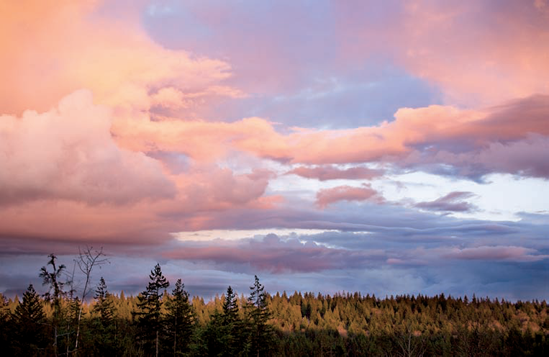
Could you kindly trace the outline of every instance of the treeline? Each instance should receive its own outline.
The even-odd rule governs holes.
[[[256,275],[247,297],[236,294],[230,286],[224,295],[215,297],[207,303],[200,297],[190,298],[180,278],[171,288],[158,264],[151,272],[147,288],[137,296],[114,295],[109,292],[106,281],[101,277],[98,285],[93,287],[93,300],[86,299],[86,287],[79,298],[72,287],[72,279],[61,281],[66,268],[56,263],[56,257],[52,255],[40,274],[49,291],[40,297],[31,284],[20,300],[0,298],[0,340],[3,355],[24,356],[243,356],[542,356],[549,355],[549,317],[546,301],[512,302],[486,298],[456,298],[443,296],[403,296],[380,298],[359,293],[330,295],[302,293],[268,295]],[[82,270],[88,278],[100,255],[88,255],[83,258],[97,258]]]

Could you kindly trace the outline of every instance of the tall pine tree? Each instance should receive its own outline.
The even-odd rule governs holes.
[[[94,297],[97,301],[92,310],[98,315],[94,321],[93,326],[96,333],[95,336],[96,340],[93,346],[96,348],[99,355],[117,355],[119,354],[117,350],[118,344],[116,332],[116,325],[114,321],[116,310],[111,294],[107,291],[107,286],[103,277],[101,277],[100,282],[96,288]]]
[[[103,277],[101,277],[100,282],[96,288],[94,298],[96,299],[96,303],[94,306],[93,311],[98,313],[101,324],[106,328],[112,324],[114,318],[115,310],[114,304],[110,294],[107,289],[107,286]]]
[[[167,300],[166,305],[167,309],[166,322],[168,330],[168,339],[173,349],[174,356],[180,353],[184,353],[188,351],[189,343],[193,333],[195,324],[195,317],[191,306],[189,302],[189,296],[188,292],[184,290],[184,285],[180,279],[178,279],[172,292],[172,296]]]
[[[224,298],[221,312],[215,311],[204,333],[204,341],[207,347],[207,354],[210,356],[234,356],[245,355],[246,348],[244,339],[245,333],[243,329],[243,324],[239,316],[239,310],[237,298],[231,286],[229,286]]]
[[[151,272],[149,276],[150,280],[146,290],[141,293],[138,297],[137,310],[133,315],[137,317],[138,331],[138,338],[147,354],[151,354],[154,350],[156,356],[158,357],[160,348],[160,341],[163,330],[162,302],[163,290],[169,286],[169,283],[162,273],[161,267],[158,263]]]
[[[250,287],[251,292],[248,299],[247,312],[247,319],[250,325],[250,350],[252,355],[261,356],[268,355],[272,349],[274,338],[274,330],[272,326],[268,324],[271,314],[268,308],[267,300],[267,296],[264,291],[264,287],[259,281],[258,277],[256,275],[255,278],[254,285]]]
[[[16,308],[12,316],[12,323],[15,328],[15,338],[18,349],[16,354],[21,355],[33,355],[37,353],[39,348],[44,347],[45,315],[41,301],[32,284],[30,284],[23,296],[22,302]]]

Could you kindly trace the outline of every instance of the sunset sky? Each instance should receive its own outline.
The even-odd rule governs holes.
[[[145,289],[151,268],[158,262],[171,283],[181,277],[190,293],[208,298],[232,285],[238,293],[247,293],[255,273],[268,291],[359,292],[382,296],[394,294],[439,294],[488,296],[509,299],[549,299],[549,0],[396,1],[258,0],[23,0],[0,2],[0,293],[21,295],[31,281],[43,293],[38,273],[52,252],[72,270],[74,254],[83,246],[103,247],[112,263],[94,271],[95,284],[103,275],[111,292],[133,294]]]

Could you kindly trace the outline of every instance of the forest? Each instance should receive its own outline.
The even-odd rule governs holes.
[[[89,249],[80,254],[78,267],[85,277],[84,288],[79,296],[67,276],[67,268],[52,254],[39,273],[48,292],[40,296],[31,284],[21,296],[8,299],[0,294],[0,340],[3,355],[10,356],[545,356],[549,355],[549,317],[546,301],[509,301],[479,297],[423,296],[391,296],[382,298],[358,293],[342,293],[331,296],[318,293],[268,294],[256,275],[249,291],[237,293],[229,286],[223,295],[214,297],[206,303],[203,297],[189,295],[181,279],[172,284],[165,277],[158,263],[150,272],[148,285],[136,297],[110,293],[104,277],[94,284],[91,280],[91,270],[105,261],[102,252],[93,253]]]

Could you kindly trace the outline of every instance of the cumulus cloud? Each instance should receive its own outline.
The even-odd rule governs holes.
[[[297,275],[332,272],[336,287],[351,288],[357,271],[410,266],[419,286],[433,280],[440,265],[451,264],[453,277],[471,265],[496,264],[503,271],[511,266],[518,276],[511,285],[523,280],[524,272],[547,259],[546,226],[541,216],[533,222],[495,222],[454,219],[428,211],[465,212],[473,210],[468,192],[455,191],[434,201],[418,203],[416,209],[389,205],[370,184],[331,187],[325,182],[307,182],[319,186],[315,208],[309,202],[268,184],[276,175],[285,173],[318,180],[369,180],[397,172],[422,170],[482,180],[483,176],[494,172],[548,178],[549,99],[547,85],[547,23],[542,2],[528,3],[521,12],[508,0],[494,12],[484,12],[482,6],[412,2],[379,11],[389,21],[371,21],[371,2],[341,2],[331,8],[296,5],[297,12],[287,11],[287,5],[275,5],[273,9],[294,19],[291,26],[271,32],[272,41],[263,41],[254,30],[222,35],[245,50],[222,55],[232,62],[199,56],[192,47],[163,46],[152,40],[141,26],[142,1],[116,12],[105,1],[27,0],[24,6],[10,1],[0,2],[0,76],[0,233],[0,252],[16,255],[49,253],[54,249],[66,254],[77,244],[104,244],[117,253],[196,263],[211,275],[227,277],[215,267]],[[374,52],[387,55],[400,72],[438,86],[446,101],[443,105],[401,107],[392,118],[374,125],[370,117],[355,120],[361,127],[339,125],[306,128],[297,114],[290,127],[257,115],[256,106],[246,106],[272,89],[293,87],[293,93],[277,93],[271,100],[282,102],[289,97],[314,98],[338,94],[344,100],[346,88],[337,78],[350,78]],[[273,236],[258,240],[177,243],[174,233],[204,229],[263,228],[268,227],[313,228],[333,231],[314,236],[285,239]],[[302,29],[332,15],[332,39],[301,41],[310,33]],[[216,105],[223,99],[242,99],[246,114],[234,119]],[[235,7],[223,7],[226,11],[204,11],[209,28],[240,11]],[[320,65],[315,59],[326,53],[326,40],[338,44],[338,57],[323,56]],[[477,286],[481,286],[492,277],[483,271]],[[470,26],[469,15],[487,17]],[[255,90],[248,94],[238,87],[242,83]],[[207,121],[201,117],[201,110],[213,111]],[[337,286],[339,276],[349,276],[348,282]],[[376,83],[353,83],[370,89]],[[256,49],[269,42],[268,53]],[[251,72],[241,64],[253,62]],[[347,115],[334,110],[335,119]],[[324,209],[339,202],[337,210]],[[385,275],[394,278],[395,269]]]
[[[0,14],[0,41],[5,48],[0,59],[0,73],[4,79],[0,84],[0,95],[4,99],[0,104],[0,113],[18,114],[29,108],[44,111],[69,93],[82,88],[90,89],[99,103],[126,110],[148,110],[151,106],[160,104],[172,107],[188,107],[192,104],[205,103],[207,98],[242,96],[241,91],[219,83],[231,76],[229,65],[222,61],[201,57],[192,57],[187,51],[166,49],[152,41],[140,26],[137,15],[133,10],[118,14],[115,21],[109,17],[102,1],[53,1],[29,0],[25,6],[11,2],[3,2]]]
[[[110,133],[112,118],[111,113],[107,108],[93,104],[91,94],[87,91],[78,91],[64,98],[57,108],[41,114],[27,110],[21,118],[5,115],[0,117],[0,202],[13,204],[27,201],[49,199],[64,199],[83,202],[90,204],[107,203],[123,204],[144,199],[157,199],[174,197],[176,192],[175,184],[163,173],[162,166],[158,161],[141,153],[122,149],[117,146]]]

